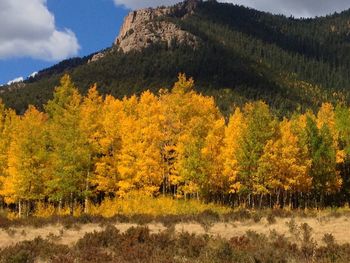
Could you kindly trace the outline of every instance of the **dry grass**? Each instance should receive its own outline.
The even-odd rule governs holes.
[[[346,215],[336,215],[308,216],[303,215],[286,217],[287,213],[281,211],[277,212],[281,217],[273,215],[251,214],[246,211],[240,211],[236,214],[231,214],[224,217],[208,211],[195,217],[185,217],[183,221],[176,217],[163,218],[164,222],[156,221],[149,221],[149,217],[136,217],[134,222],[130,221],[97,221],[92,223],[78,218],[67,218],[73,221],[63,221],[59,224],[54,224],[41,226],[35,225],[14,225],[0,230],[0,262],[68,262],[87,262],[91,263],[108,262],[133,263],[150,263],[167,262],[171,263],[190,262],[196,263],[261,262],[293,262],[308,263],[313,262],[328,263],[345,263],[350,262],[350,239],[346,231],[349,227],[349,221]],[[141,227],[137,222],[141,222]]]
[[[180,233],[185,232],[198,235],[207,234],[227,239],[244,235],[250,231],[260,234],[269,235],[272,231],[285,236],[292,241],[296,241],[290,231],[287,223],[294,219],[295,224],[299,226],[305,223],[313,229],[312,234],[312,238],[319,244],[323,244],[322,240],[326,234],[332,234],[336,242],[340,244],[350,243],[350,235],[347,233],[350,228],[350,218],[346,216],[335,217],[329,216],[323,216],[321,217],[310,217],[280,218],[276,218],[275,223],[270,224],[265,216],[258,223],[253,219],[238,221],[215,222],[208,225],[196,222],[181,222],[173,225],[176,233]],[[87,224],[78,224],[71,227],[67,228],[60,224],[48,225],[42,227],[24,226],[13,227],[6,229],[0,229],[0,247],[5,247],[10,246],[22,241],[33,240],[37,237],[48,238],[55,243],[65,245],[72,246],[87,233],[99,232],[105,229],[103,225],[96,223],[91,223]],[[168,230],[162,223],[152,222],[144,225],[149,228],[151,233],[160,233]],[[139,225],[135,223],[122,223],[118,222],[113,224],[122,234],[131,228]]]

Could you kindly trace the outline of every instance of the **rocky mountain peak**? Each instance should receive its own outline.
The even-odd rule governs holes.
[[[173,41],[182,44],[186,44],[194,48],[198,46],[199,40],[196,36],[179,28],[178,26],[171,22],[157,18],[174,16],[179,17],[184,17],[193,14],[201,0],[187,0],[183,2],[171,7],[148,8],[130,12],[125,18],[118,37],[115,42],[115,44],[119,49],[126,53],[135,50],[139,51],[149,46],[154,43],[166,43],[169,47]]]

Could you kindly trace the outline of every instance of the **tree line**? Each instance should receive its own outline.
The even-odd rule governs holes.
[[[244,205],[248,207],[278,207],[289,206],[293,208],[318,207],[329,205],[343,206],[349,199],[350,167],[350,110],[344,105],[335,106],[325,102],[317,112],[296,113],[289,118],[277,118],[266,103],[260,101],[248,103],[242,107],[237,107],[228,119],[218,109],[213,98],[194,91],[194,81],[181,74],[171,90],[162,89],[156,94],[146,90],[139,96],[126,97],[120,100],[110,95],[102,97],[94,85],[85,97],[80,94],[67,74],[55,90],[54,96],[41,111],[32,106],[22,115],[17,115],[15,111],[0,104],[0,204],[18,210],[20,214],[29,213],[38,202],[50,202],[58,207],[69,206],[72,214],[75,205],[83,205],[87,213],[90,201],[96,204],[107,198],[122,198],[135,191],[151,196],[166,195],[184,199],[194,198],[221,203],[233,206]]]

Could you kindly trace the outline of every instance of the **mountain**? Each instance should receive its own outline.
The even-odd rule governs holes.
[[[183,72],[195,79],[198,91],[215,97],[218,104],[223,112],[229,113],[234,105],[240,105],[248,101],[261,99],[269,103],[280,116],[309,108],[315,109],[324,101],[336,103],[350,101],[350,10],[323,17],[308,19],[298,19],[262,12],[241,6],[213,1],[188,0],[174,6],[134,11],[127,16],[113,46],[86,57],[69,59],[42,71],[19,85],[14,84],[1,89],[0,94],[5,103],[21,112],[30,104],[40,107],[51,97],[54,88],[63,74],[68,72],[83,94],[93,84],[97,82],[100,92],[120,97],[133,94],[139,94],[147,88],[156,92],[161,87],[171,87],[179,72]]]

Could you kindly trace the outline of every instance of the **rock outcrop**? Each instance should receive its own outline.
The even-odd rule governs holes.
[[[106,52],[100,52],[94,55],[93,56],[88,62],[88,63],[92,63],[97,61],[105,57],[106,56]]]
[[[153,9],[151,8],[143,9],[131,12],[125,19],[119,35],[114,43],[119,49],[126,53],[135,50],[139,51],[155,43],[166,43],[169,47],[175,42],[179,44],[185,44],[190,46],[196,48],[200,42],[199,38],[188,32],[181,29],[177,25],[162,18],[175,16],[180,17],[185,17],[194,13],[197,6],[201,1],[199,0],[188,0],[186,1],[171,7],[161,7]]]

